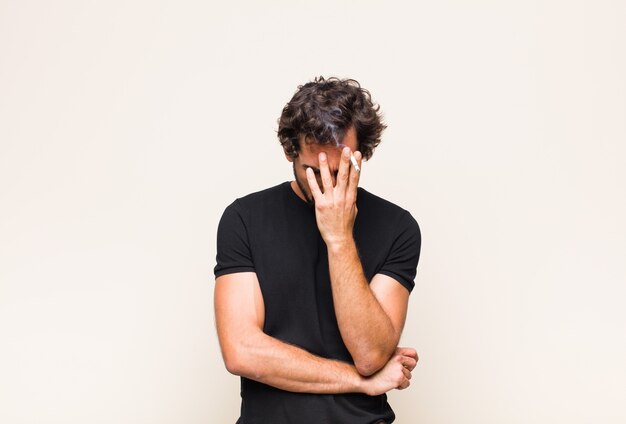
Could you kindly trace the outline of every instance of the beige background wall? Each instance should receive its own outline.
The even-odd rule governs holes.
[[[614,0],[366,2],[70,1],[0,0],[0,423],[88,423],[234,423],[238,407],[238,380],[223,369],[213,325],[212,296],[216,225],[224,207],[236,197],[291,179],[291,170],[275,138],[276,120],[297,86],[320,74],[356,78],[373,93],[385,112],[389,128],[377,153],[364,169],[363,186],[409,209],[422,226],[423,250],[403,343],[417,347],[421,358],[410,390],[390,394],[401,423],[626,423],[626,307],[626,169],[626,3]]]

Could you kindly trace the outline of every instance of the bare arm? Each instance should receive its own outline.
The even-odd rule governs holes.
[[[326,157],[322,152],[319,157],[323,193],[321,190],[312,171],[307,170],[308,183],[315,200],[317,223],[328,250],[329,267],[335,311],[341,335],[354,360],[358,371],[363,375],[371,375],[383,367],[393,354],[398,343],[405,321],[409,292],[391,277],[379,274],[369,284],[364,275],[352,233],[357,212],[356,207],[356,195],[360,173],[350,168],[350,151],[346,147],[342,153],[336,184],[333,183]],[[356,151],[355,156],[360,160],[361,154]]]
[[[336,316],[343,340],[352,355],[359,373],[366,376],[373,374],[384,366],[394,352],[398,344],[405,321],[409,294],[405,288],[389,276],[377,274],[369,285],[366,279],[353,241],[343,246],[328,249],[329,265]]]
[[[375,395],[384,393],[394,388],[404,388],[409,386],[410,372],[415,366],[417,358],[408,350],[400,351],[389,360],[383,370],[369,378],[363,378],[351,364],[315,356],[298,347],[282,342],[263,333],[264,313],[264,304],[257,277],[255,273],[248,272],[225,275],[217,278],[215,290],[215,306],[217,330],[224,361],[229,372],[288,391],[314,393],[340,393],[359,392]]]

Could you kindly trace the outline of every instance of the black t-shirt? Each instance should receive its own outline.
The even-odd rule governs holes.
[[[280,185],[240,198],[227,207],[220,221],[217,237],[217,264],[214,271],[216,277],[235,272],[256,272],[262,293],[265,307],[264,332],[277,339],[300,347],[318,356],[354,363],[341,338],[333,306],[326,246],[317,227],[314,208],[300,199],[292,189],[288,181]],[[374,423],[381,419],[390,424],[395,417],[385,395],[371,397],[363,394],[346,394],[324,395],[287,392],[243,377],[241,383],[242,402],[240,424]],[[354,225],[354,237],[367,281],[379,273],[392,277],[410,292],[413,287],[421,244],[421,236],[418,224],[406,210],[359,188],[357,196],[358,213]]]

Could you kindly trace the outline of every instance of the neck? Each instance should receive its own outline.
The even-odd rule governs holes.
[[[308,203],[306,198],[300,187],[298,183],[295,180],[290,183],[292,189],[296,194],[299,197],[304,201]]]

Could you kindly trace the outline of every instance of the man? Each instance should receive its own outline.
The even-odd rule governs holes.
[[[278,136],[287,159],[293,163],[295,180],[238,199],[225,210],[218,228],[215,298],[216,326],[227,371],[241,377],[241,424],[392,423],[395,416],[387,401],[386,392],[407,387],[418,358],[414,349],[397,347],[405,321],[409,294],[413,287],[421,244],[421,235],[418,225],[408,212],[358,187],[362,159],[369,159],[379,142],[384,126],[368,92],[355,81],[321,77],[300,87],[283,111],[279,123]]]

